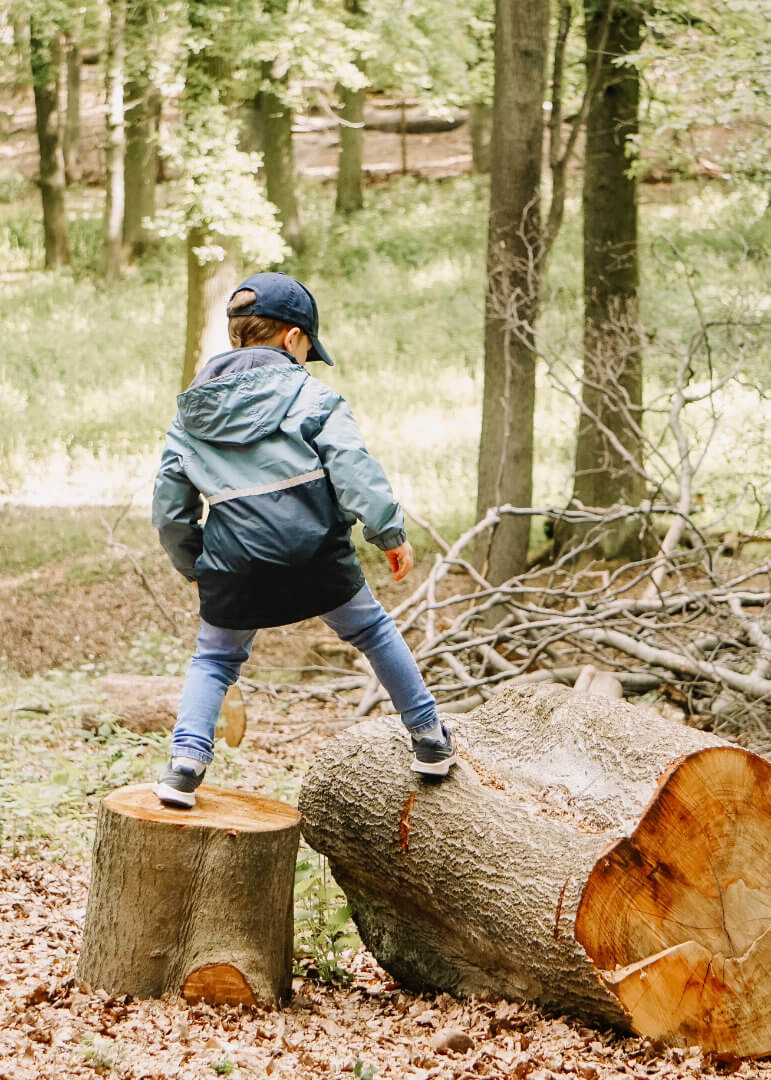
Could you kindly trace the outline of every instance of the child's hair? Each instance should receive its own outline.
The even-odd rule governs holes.
[[[277,333],[295,324],[271,318],[255,315],[238,316],[238,309],[246,307],[254,301],[254,293],[250,290],[240,290],[233,295],[227,309],[228,321],[228,333],[231,345],[235,348],[260,345],[270,341]]]

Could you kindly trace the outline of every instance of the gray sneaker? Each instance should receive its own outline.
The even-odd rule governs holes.
[[[194,767],[180,764],[173,758],[153,786],[153,792],[165,806],[187,809],[193,808],[196,800],[195,791],[202,782],[206,771],[205,767],[198,773]]]
[[[411,766],[411,771],[424,775],[443,777],[447,775],[451,766],[457,761],[455,740],[446,725],[442,723],[442,729],[444,736],[444,741],[440,743],[434,741],[422,740],[412,737],[411,741],[414,757]]]

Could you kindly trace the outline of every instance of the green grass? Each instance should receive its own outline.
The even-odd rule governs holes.
[[[337,361],[335,369],[313,370],[348,397],[372,453],[383,462],[399,499],[453,537],[472,520],[481,407],[487,184],[483,178],[462,177],[438,184],[405,178],[369,192],[365,210],[349,218],[334,217],[332,189],[308,182],[301,185],[309,248],[301,259],[291,258],[283,268],[309,281],[319,300],[323,337]],[[97,276],[99,206],[82,190],[74,203],[72,230],[77,254],[73,270],[43,274],[38,205],[29,192],[0,205],[0,248],[7,270],[0,282],[0,314],[7,343],[0,364],[0,492],[48,503],[147,502],[162,437],[175,408],[184,338],[185,274],[182,250],[172,244],[149,255],[117,285],[105,286]],[[675,356],[695,334],[699,320],[688,289],[694,288],[708,318],[731,316],[746,323],[746,379],[767,379],[768,355],[754,322],[766,312],[768,222],[760,189],[692,183],[668,190],[641,188],[642,305],[649,341],[645,354],[647,392],[653,398],[670,384]],[[696,486],[710,494],[710,509],[727,507],[748,484],[761,491],[767,456],[762,439],[765,405],[752,390],[732,390],[720,398],[723,430]],[[578,367],[581,347],[580,200],[573,190],[543,290],[539,337],[545,356]],[[535,502],[561,502],[569,495],[576,412],[540,369],[536,431]],[[713,360],[719,373],[728,361],[718,341]],[[697,414],[696,440],[706,420]]]
[[[135,549],[157,546],[157,536],[150,523],[148,514],[142,510],[128,513],[117,507],[25,507],[5,506],[0,511],[0,571],[17,576],[72,556],[90,557],[84,568],[71,570],[76,577],[80,573],[94,574],[103,564],[109,526],[112,530],[114,540]]]

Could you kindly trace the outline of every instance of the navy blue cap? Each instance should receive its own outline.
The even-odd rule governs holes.
[[[296,325],[308,335],[312,346],[308,356],[309,361],[321,360],[332,367],[334,363],[318,338],[319,319],[316,302],[309,290],[300,282],[286,274],[275,272],[267,272],[253,275],[240,284],[231,295],[228,301],[228,309],[234,295],[241,290],[251,290],[255,295],[255,300],[247,306],[239,307],[231,314],[238,317],[252,315],[267,317]]]

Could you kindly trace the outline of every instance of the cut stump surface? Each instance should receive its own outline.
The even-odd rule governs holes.
[[[683,1039],[720,1052],[729,1044],[738,1056],[767,1055],[771,1047],[771,765],[759,757],[733,747],[706,749],[671,768],[632,836],[619,840],[598,860],[586,883],[576,918],[576,936],[628,1012],[636,1031],[654,1038],[668,1038],[676,1031]]]

